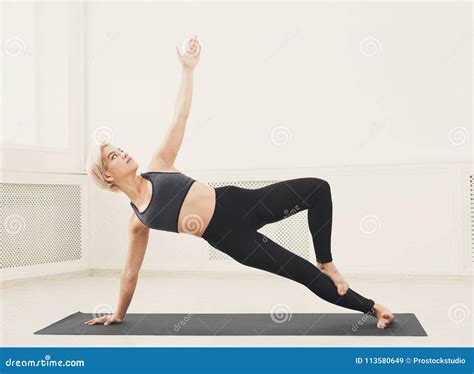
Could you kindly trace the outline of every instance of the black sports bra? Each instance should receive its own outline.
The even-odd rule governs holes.
[[[153,229],[173,232],[178,233],[178,220],[181,207],[190,188],[196,180],[179,172],[147,172],[139,174],[152,182],[152,196],[150,202],[143,212],[140,212],[133,202],[130,203],[140,221],[148,227]]]

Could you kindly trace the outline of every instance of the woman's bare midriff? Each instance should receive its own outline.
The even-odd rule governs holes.
[[[190,188],[186,196],[180,211],[178,221],[178,233],[187,233],[201,238],[209,224],[215,209],[216,202],[215,189],[206,184],[200,182],[196,180]]]

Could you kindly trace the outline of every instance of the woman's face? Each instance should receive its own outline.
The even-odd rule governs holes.
[[[128,153],[119,147],[115,147],[111,145],[108,145],[102,149],[102,156],[105,160],[106,170],[107,168],[106,176],[106,180],[113,182],[107,178],[107,175],[110,175],[114,180],[118,180],[132,172],[134,172],[137,170],[138,166],[134,159],[129,156]]]

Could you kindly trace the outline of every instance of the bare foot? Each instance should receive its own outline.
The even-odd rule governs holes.
[[[380,304],[374,303],[375,316],[378,320],[377,324],[377,328],[382,329],[386,328],[387,327],[392,323],[395,318],[393,314],[385,307]]]
[[[341,273],[340,273],[332,262],[322,264],[317,261],[317,266],[319,270],[328,276],[334,283],[337,289],[338,294],[342,296],[347,293],[349,286],[348,282],[344,279]]]

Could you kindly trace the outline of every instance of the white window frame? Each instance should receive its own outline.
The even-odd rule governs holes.
[[[61,2],[61,6],[67,6],[69,11],[68,30],[64,30],[68,33],[68,96],[67,100],[68,104],[67,112],[68,118],[68,147],[63,150],[41,146],[19,145],[1,142],[1,152],[0,167],[2,171],[38,172],[83,173],[85,169],[84,160],[85,107],[84,103],[85,61],[84,56],[85,50],[84,46],[85,4],[81,2],[71,2],[66,4]],[[2,34],[8,30],[1,30],[3,43],[10,37],[14,37],[15,35]],[[35,17],[42,3],[33,3]],[[8,16],[3,13],[3,6],[0,6],[2,17]]]

